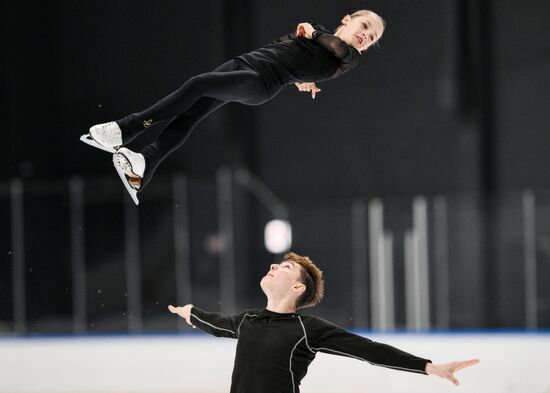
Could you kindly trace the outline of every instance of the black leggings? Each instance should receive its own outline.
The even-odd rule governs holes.
[[[142,112],[132,114],[122,119],[117,121],[122,131],[124,145],[128,143],[136,137],[144,130],[156,122],[171,119],[164,128],[155,141],[143,148],[140,152],[146,158],[146,168],[140,191],[146,186],[159,164],[169,155],[184,143],[196,125],[214,111],[229,102],[237,102],[247,105],[259,105],[267,101],[278,93],[283,85],[270,97],[259,73],[249,67],[243,62],[235,59],[231,59],[211,72],[198,75],[189,79],[178,89]]]

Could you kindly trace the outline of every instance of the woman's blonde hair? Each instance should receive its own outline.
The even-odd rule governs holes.
[[[383,28],[384,30],[386,26],[386,21],[379,15],[372,11],[364,9],[363,9],[356,11],[349,16],[352,18],[362,16],[380,18],[378,19],[382,22]],[[344,26],[344,24],[340,24],[335,30],[334,34],[338,34]],[[381,37],[381,34],[378,38],[376,42],[378,42]]]

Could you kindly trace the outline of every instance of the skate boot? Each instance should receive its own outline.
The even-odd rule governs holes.
[[[122,133],[120,128],[116,122],[110,122],[106,123],[95,125],[90,128],[89,133],[81,136],[80,140],[85,143],[111,153],[115,153],[123,144],[122,137]]]
[[[142,154],[134,152],[126,148],[120,148],[113,156],[113,163],[116,170],[127,191],[136,205],[139,204],[137,193],[140,189],[145,169],[145,160]]]

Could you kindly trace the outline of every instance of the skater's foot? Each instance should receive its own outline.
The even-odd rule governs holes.
[[[123,144],[122,137],[122,132],[119,126],[116,122],[110,122],[108,123],[99,124],[90,128],[89,133],[81,136],[80,140],[90,145],[114,154]]]
[[[140,203],[137,197],[137,191],[141,188],[143,176],[145,171],[145,159],[143,155],[139,153],[136,153],[126,148],[120,148],[113,156],[113,163],[126,189],[132,198],[136,205]]]

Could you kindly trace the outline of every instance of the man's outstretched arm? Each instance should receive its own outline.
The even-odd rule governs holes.
[[[220,337],[238,338],[238,328],[244,314],[228,316],[213,312],[207,312],[196,307],[190,304],[180,307],[168,306],[169,311],[180,316],[185,319],[187,323],[195,328],[197,327],[209,334]]]
[[[478,363],[477,359],[440,365],[432,364],[431,360],[416,356],[386,344],[376,342],[349,332],[338,326],[324,320],[316,318],[307,330],[312,331],[312,349],[326,353],[350,357],[365,361],[374,365],[392,368],[398,370],[439,376],[445,378],[458,385],[458,381],[453,374],[460,369],[474,365]]]

